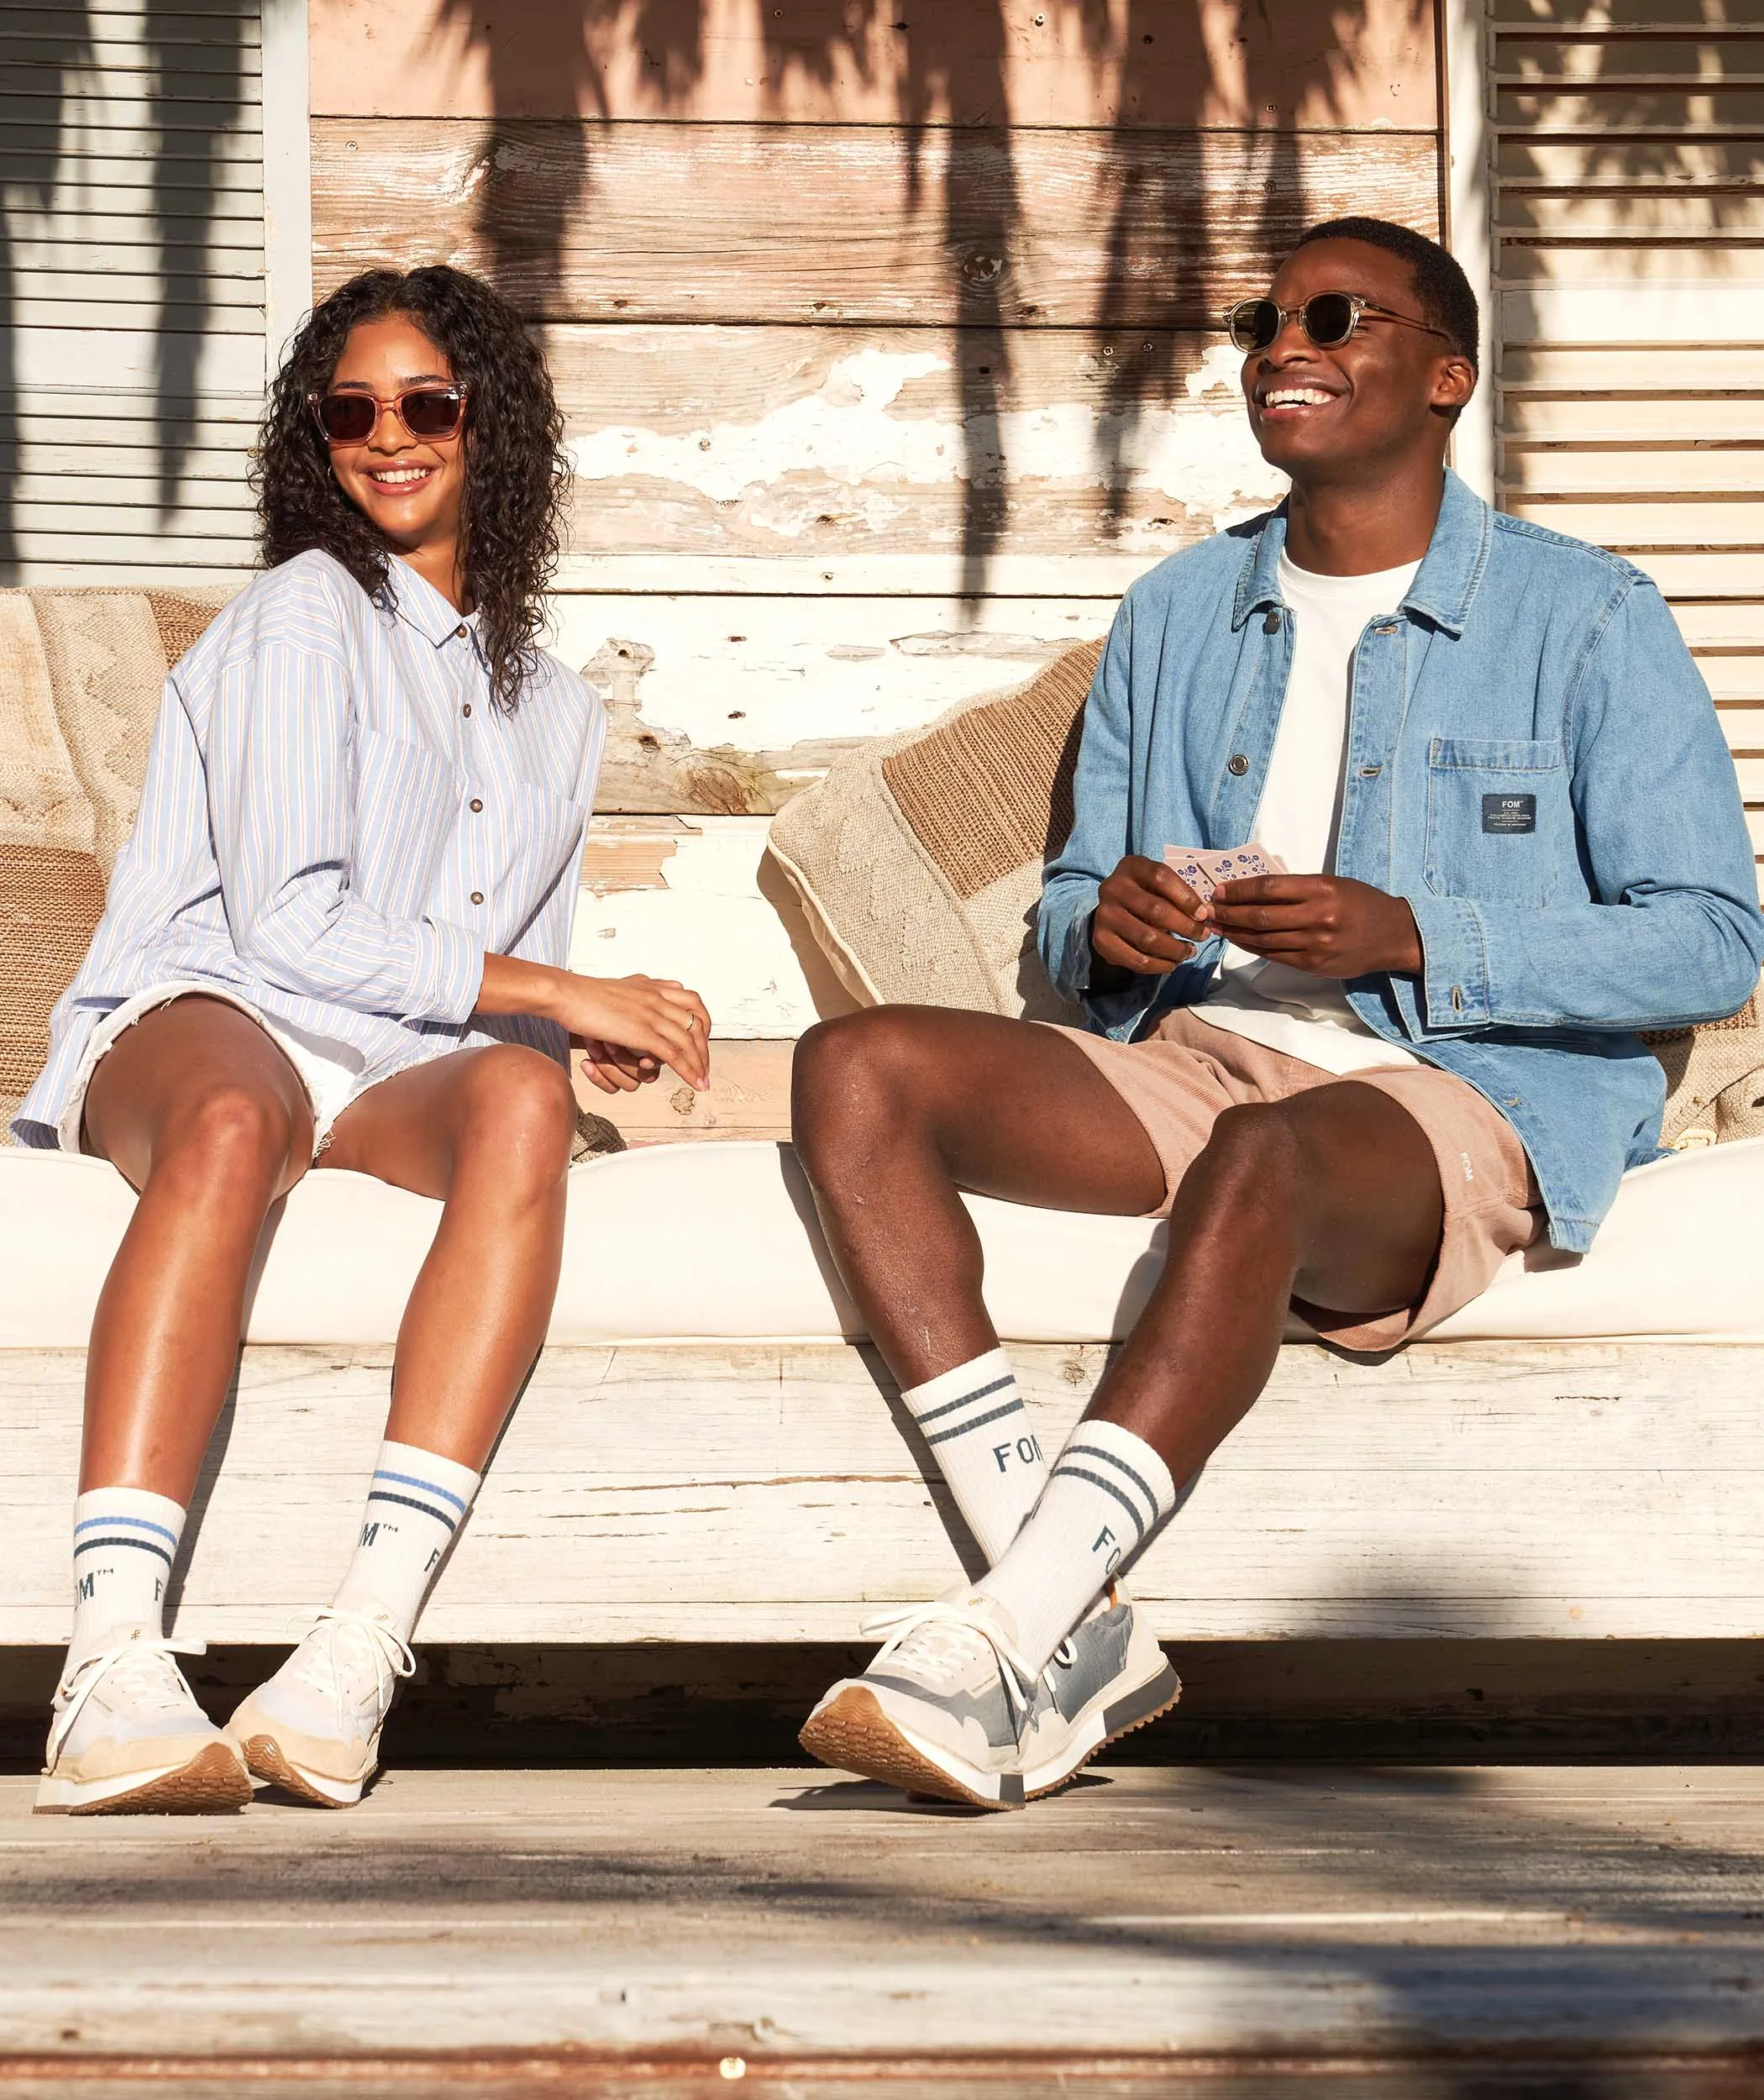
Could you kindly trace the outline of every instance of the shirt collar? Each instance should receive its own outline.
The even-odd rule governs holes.
[[[478,614],[462,615],[446,598],[401,557],[394,556],[388,568],[387,583],[381,596],[399,618],[436,647],[457,635],[463,626],[475,637]]]
[[[1447,469],[1439,516],[1425,555],[1403,603],[1403,609],[1420,614],[1454,637],[1461,633],[1487,564],[1492,538],[1493,512],[1458,475]],[[1253,612],[1282,604],[1278,580],[1279,559],[1286,541],[1285,504],[1269,515],[1254,538],[1240,575],[1231,622],[1234,631],[1242,627]]]

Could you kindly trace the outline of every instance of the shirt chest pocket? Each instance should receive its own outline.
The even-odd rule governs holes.
[[[458,822],[459,793],[452,765],[424,747],[402,741],[363,726],[357,728],[355,744],[355,832],[350,884],[365,903],[388,917],[422,916],[432,900],[438,874]]]
[[[1572,825],[1567,765],[1561,742],[1435,738],[1429,746],[1427,822],[1425,876],[1428,888],[1436,894],[1541,906],[1552,900],[1564,854],[1572,856]]]

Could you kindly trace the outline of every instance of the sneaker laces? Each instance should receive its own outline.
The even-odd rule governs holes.
[[[345,1636],[352,1633],[362,1637],[376,1667],[372,1694],[376,1702],[383,1696],[385,1678],[404,1679],[414,1675],[416,1662],[412,1649],[381,1620],[362,1612],[324,1607],[284,1667],[298,1684],[333,1698],[338,1734],[344,1736],[364,1698],[349,1697],[344,1677],[368,1658],[348,1654],[344,1646]]]
[[[139,1710],[187,1714],[192,1709],[202,1712],[173,1657],[177,1655],[197,1656],[206,1652],[206,1643],[135,1637],[87,1655],[66,1672],[57,1687],[48,1747],[49,1761],[52,1763],[83,1709],[102,1682],[108,1681],[113,1690],[127,1696]]]
[[[885,1643],[869,1667],[871,1670],[903,1652],[910,1661],[922,1663],[927,1672],[948,1677],[955,1666],[974,1659],[979,1641],[990,1650],[1005,1689],[1007,1704],[1015,1721],[1028,1712],[1036,1679],[1019,1651],[992,1619],[973,1604],[943,1599],[903,1608],[864,1622],[859,1630],[865,1638],[881,1638]]]

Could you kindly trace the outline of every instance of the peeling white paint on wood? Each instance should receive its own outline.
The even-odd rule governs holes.
[[[1749,1516],[1761,1491],[1749,1473],[1761,1352],[1732,1346],[1440,1344],[1378,1364],[1345,1362],[1311,1345],[1284,1348],[1268,1393],[1213,1462],[1193,1501],[1132,1575],[1132,1587],[1167,1639],[1323,1636],[1756,1637],[1764,1633],[1764,1541]],[[938,1593],[963,1571],[942,1487],[927,1484],[919,1450],[871,1356],[853,1348],[692,1347],[546,1352],[422,1627],[428,1641],[851,1639],[872,1610]],[[198,1495],[174,1625],[183,1637],[284,1639],[289,1614],[323,1604],[346,1562],[386,1405],[390,1351],[247,1350],[236,1407]],[[8,1460],[0,1502],[10,1552],[0,1641],[55,1642],[67,1630],[67,1509],[76,1478],[82,1367],[81,1352],[12,1352],[0,1364]],[[1020,1347],[1013,1351],[1044,1448],[1061,1442],[1103,1368],[1101,1348]]]

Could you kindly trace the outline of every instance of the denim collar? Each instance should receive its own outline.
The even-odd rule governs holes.
[[[1494,514],[1458,475],[1447,469],[1439,516],[1427,550],[1402,609],[1421,616],[1451,635],[1461,634],[1488,559]],[[1286,534],[1286,506],[1270,512],[1254,538],[1240,575],[1231,620],[1233,631],[1242,627],[1252,612],[1283,604],[1277,578]]]

